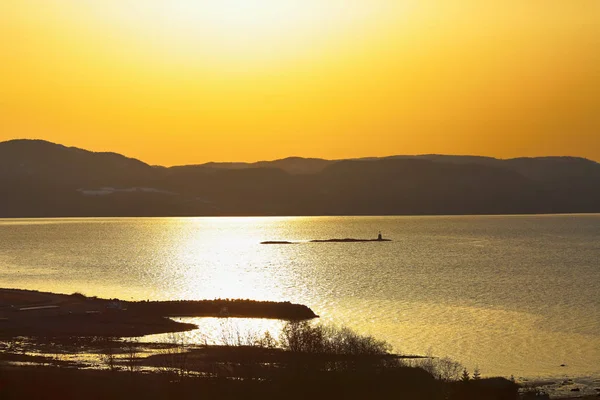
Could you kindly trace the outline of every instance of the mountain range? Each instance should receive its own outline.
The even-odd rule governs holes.
[[[600,212],[600,164],[587,159],[574,157],[555,157],[498,159],[489,157],[430,155],[334,160],[292,157],[280,160],[251,163],[215,163],[170,167],[153,166],[115,153],[93,152],[39,140],[12,140],[0,143],[0,217],[119,216],[205,216],[248,215],[256,216],[285,215],[416,215],[566,213]]]

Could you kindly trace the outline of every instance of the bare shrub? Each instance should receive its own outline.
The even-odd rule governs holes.
[[[313,325],[306,321],[292,321],[285,324],[282,331],[281,340],[281,347],[285,350],[295,352],[328,354],[347,355],[383,355],[390,354],[392,347],[385,341],[376,339],[368,335],[361,335],[348,328],[339,328],[331,326]]]
[[[448,357],[441,358],[441,359],[428,355],[427,357],[421,360],[415,365],[431,374],[436,379],[447,382],[454,381],[458,381],[461,377],[461,372],[466,371],[462,364],[453,360]]]
[[[424,370],[430,374],[435,377],[437,374],[437,368],[436,359],[433,355],[431,349],[429,349],[425,358],[418,360],[416,364],[414,365]]]
[[[463,367],[460,363],[453,360],[447,357],[438,360],[438,379],[446,382],[459,380]]]
[[[102,349],[99,355],[101,363],[107,368],[111,371],[115,371],[118,370],[116,355],[115,343],[113,338],[105,338],[101,341]]]
[[[247,332],[246,335],[242,334],[239,326],[233,324],[229,318],[220,320],[220,341],[221,345],[226,346],[237,346],[250,345],[252,341],[250,337],[250,333]]]
[[[163,357],[161,357],[162,363],[159,368],[165,373],[173,374],[182,379],[189,375],[189,371],[188,358],[189,354],[188,347],[188,337],[183,333],[170,333],[165,344],[165,348],[161,350]]]
[[[369,335],[360,335],[346,327],[339,328],[329,327],[324,328],[325,349],[327,353],[335,354],[356,355],[380,355],[389,354],[392,349],[390,344],[383,340],[379,340]]]
[[[237,325],[232,323],[230,319],[225,319],[220,322],[219,339],[219,344],[226,346],[244,346],[264,348],[276,348],[279,344],[269,331],[265,331],[263,334],[252,330],[243,330]]]
[[[271,349],[276,348],[279,344],[275,338],[271,335],[269,331],[266,331],[263,335],[259,337],[254,341],[253,345],[257,347]]]
[[[292,321],[285,324],[282,330],[281,344],[284,349],[293,352],[316,353],[323,353],[325,348],[324,345],[324,330],[322,326],[318,325],[314,326],[306,321]]]
[[[137,371],[140,369],[139,358],[139,351],[138,347],[139,343],[139,339],[133,338],[134,339],[129,339],[125,341],[125,365],[127,370],[132,373]]]

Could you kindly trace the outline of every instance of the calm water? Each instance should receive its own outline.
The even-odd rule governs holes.
[[[413,354],[432,354],[452,357],[471,367],[478,365],[484,374],[525,376],[600,375],[600,215],[558,216],[246,218],[167,218],[0,220],[0,286],[92,295],[130,299],[175,299],[242,298],[295,301],[309,306],[326,321],[351,327],[390,341],[397,351]],[[386,243],[259,245],[262,240],[303,240],[347,237],[374,238],[379,230],[395,241]]]

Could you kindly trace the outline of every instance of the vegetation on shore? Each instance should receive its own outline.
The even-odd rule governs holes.
[[[159,318],[174,324],[178,323],[158,315],[192,315],[200,309],[208,315],[221,317],[257,313],[268,314],[278,307],[297,307],[304,312],[309,308],[288,303],[256,302],[245,300],[218,300],[195,302],[124,302],[86,297],[79,293],[68,295],[16,290],[0,290],[0,311],[11,316],[0,322],[0,398],[99,398],[195,398],[201,395],[227,399],[232,398],[354,398],[463,399],[484,399],[513,400],[519,397],[519,384],[503,378],[482,378],[477,369],[471,373],[459,363],[450,359],[430,356],[406,356],[395,354],[387,342],[343,328],[313,323],[305,319],[291,319],[283,325],[282,332],[257,334],[237,331],[223,331],[220,345],[189,343],[186,334],[169,330],[169,339],[160,343],[142,343],[135,339],[123,339],[116,336],[141,336],[132,334],[152,318]],[[28,319],[30,324],[37,320],[41,330],[34,336],[17,338],[9,328],[12,315],[35,315],[38,304],[57,305],[72,313]],[[70,318],[79,318],[79,324],[88,328],[88,334],[80,335],[82,328],[72,335],[55,335],[51,324]],[[122,318],[122,326],[132,324],[132,314],[139,318],[129,335],[115,335],[115,318]],[[116,307],[107,313],[80,314],[91,304]],[[98,336],[92,320],[103,317],[102,325],[112,328]],[[540,391],[523,389],[522,398],[545,399]],[[18,311],[6,304],[16,302],[33,311]],[[38,312],[57,312],[53,309]]]
[[[78,343],[63,342],[64,347],[75,346],[97,355],[101,369],[82,369],[61,359],[44,367],[17,367],[0,364],[0,395],[3,399],[24,398],[86,398],[90,399],[111,398],[120,399],[143,398],[155,399],[212,397],[222,399],[246,398],[329,399],[334,398],[357,399],[373,398],[444,399],[516,399],[518,386],[502,378],[485,379],[461,378],[462,367],[457,363],[431,358],[399,356],[391,353],[391,347],[384,341],[358,334],[346,328],[338,328],[301,321],[291,321],[285,324],[278,339],[268,331],[261,335],[244,336],[238,333],[234,341],[227,340],[220,346],[187,345],[184,335],[174,333],[168,343],[149,345],[132,340],[88,339]],[[148,345],[156,350],[149,356],[143,356]],[[54,352],[61,346],[53,343]]]

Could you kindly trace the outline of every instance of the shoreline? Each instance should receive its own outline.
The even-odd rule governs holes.
[[[196,329],[197,325],[173,321],[170,317],[260,318],[290,320],[306,320],[318,317],[308,306],[286,302],[278,302],[224,299],[188,301],[127,301],[89,297],[76,293],[70,295],[19,289],[0,289],[0,337],[32,336],[45,337],[91,336],[134,337],[156,334],[181,332]]]
[[[600,211],[594,212],[564,212],[516,213],[494,214],[487,213],[461,214],[338,214],[322,214],[300,215],[254,215],[250,214],[242,215],[234,214],[212,215],[195,215],[191,214],[173,215],[85,215],[60,215],[44,216],[40,215],[22,216],[0,216],[0,221],[23,220],[44,220],[61,219],[65,220],[90,219],[122,219],[141,218],[158,219],[181,218],[289,218],[329,218],[346,217],[357,218],[404,217],[408,218],[417,217],[435,218],[440,217],[526,217],[573,216],[600,216]]]
[[[251,361],[247,349],[219,349],[220,353],[208,357],[207,372],[195,371],[187,365],[182,357],[174,358],[172,353],[165,358],[132,364],[127,360],[120,362],[118,367],[110,369],[83,368],[68,361],[39,359],[37,365],[26,362],[20,365],[3,363],[0,358],[0,397],[8,399],[32,398],[64,398],[65,393],[70,393],[73,398],[121,398],[126,399],[142,397],[155,398],[173,398],[173,394],[177,392],[177,398],[196,398],[200,395],[217,398],[254,398],[261,399],[278,398],[303,399],[309,397],[318,399],[343,398],[354,399],[375,398],[405,398],[413,400],[471,400],[488,398],[497,400],[534,399],[569,400],[589,400],[599,398],[597,393],[565,393],[545,395],[527,395],[522,386],[516,385],[503,378],[483,378],[479,381],[461,382],[446,382],[435,379],[424,371],[413,367],[390,368],[386,373],[373,370],[306,373],[298,371],[279,372],[269,367],[260,367]],[[156,369],[152,371],[142,369],[144,365],[154,365]]]
[[[172,362],[185,363],[186,371],[209,376],[215,368],[235,369],[239,374],[249,369],[259,376],[265,373],[273,379],[279,375],[269,375],[279,367],[294,368],[295,363],[343,363],[357,359],[352,356],[339,356],[296,353],[270,347],[254,348],[247,345],[199,345],[179,343],[146,343],[128,338],[160,333],[175,333],[197,329],[196,325],[172,321],[167,317],[181,315],[224,317],[269,318],[279,306],[284,309],[309,310],[316,317],[308,307],[290,303],[256,302],[245,300],[167,301],[148,301],[128,302],[84,296],[77,293],[69,295],[18,289],[0,289],[0,341],[4,348],[0,355],[0,369],[10,368],[16,376],[28,373],[28,366],[35,365],[48,371],[58,368],[56,379],[64,379],[67,370],[88,370],[88,366],[69,359],[82,353],[98,356],[114,354],[122,370],[135,367],[136,374],[147,375],[146,367],[159,372]],[[592,391],[600,391],[600,379],[589,377],[585,381],[574,375],[570,378],[536,379],[519,380],[521,388],[536,388],[550,394],[552,399],[590,399],[599,396]],[[428,357],[389,354],[361,359],[388,363],[397,360],[416,360]],[[216,311],[225,303],[237,314],[224,314]],[[507,378],[485,377],[481,380],[491,382],[498,379],[509,385]],[[102,369],[93,368],[91,374],[103,374]],[[363,372],[368,375],[377,372],[366,368]],[[16,336],[29,336],[26,341]],[[89,308],[105,307],[103,311]],[[407,364],[404,368],[416,368]],[[259,365],[271,365],[265,369]]]
[[[53,375],[53,380],[69,382],[71,374],[83,376],[105,376],[107,384],[120,376],[129,379],[140,379],[164,377],[176,387],[184,381],[192,380],[201,385],[219,379],[223,384],[223,390],[229,391],[231,382],[249,383],[263,381],[263,389],[295,384],[298,372],[303,374],[315,367],[317,372],[305,376],[310,379],[318,378],[318,383],[330,382],[339,372],[352,374],[343,386],[357,384],[357,390],[364,386],[365,380],[376,378],[379,384],[387,385],[413,374],[427,380],[427,385],[435,385],[444,392],[452,392],[459,397],[449,397],[456,400],[490,398],[507,400],[548,399],[557,400],[598,398],[600,379],[584,384],[574,378],[564,382],[564,387],[550,386],[559,382],[518,380],[515,384],[505,377],[483,376],[478,382],[471,379],[469,386],[459,380],[449,381],[425,373],[419,365],[409,362],[427,357],[390,354],[355,356],[296,352],[262,345],[202,345],[188,344],[176,338],[169,342],[146,343],[135,340],[119,340],[97,337],[93,338],[70,338],[23,342],[15,347],[9,347],[0,352],[0,380],[9,378],[9,384],[0,385],[0,389],[12,386],[12,390],[22,396],[28,392],[19,385],[11,384],[9,376],[16,377],[28,375],[34,370],[37,376]],[[449,399],[429,393],[433,398],[424,393],[422,383],[414,387],[412,399]],[[462,389],[476,390],[479,381],[488,396],[480,397],[483,393],[473,393],[468,397],[462,397]],[[328,370],[325,365],[339,363],[343,370],[337,372]],[[359,370],[346,370],[344,365],[357,364],[365,363]],[[546,393],[551,397],[532,397],[526,393]],[[402,387],[394,386],[395,394],[406,394]],[[518,389],[521,397],[515,397]]]

